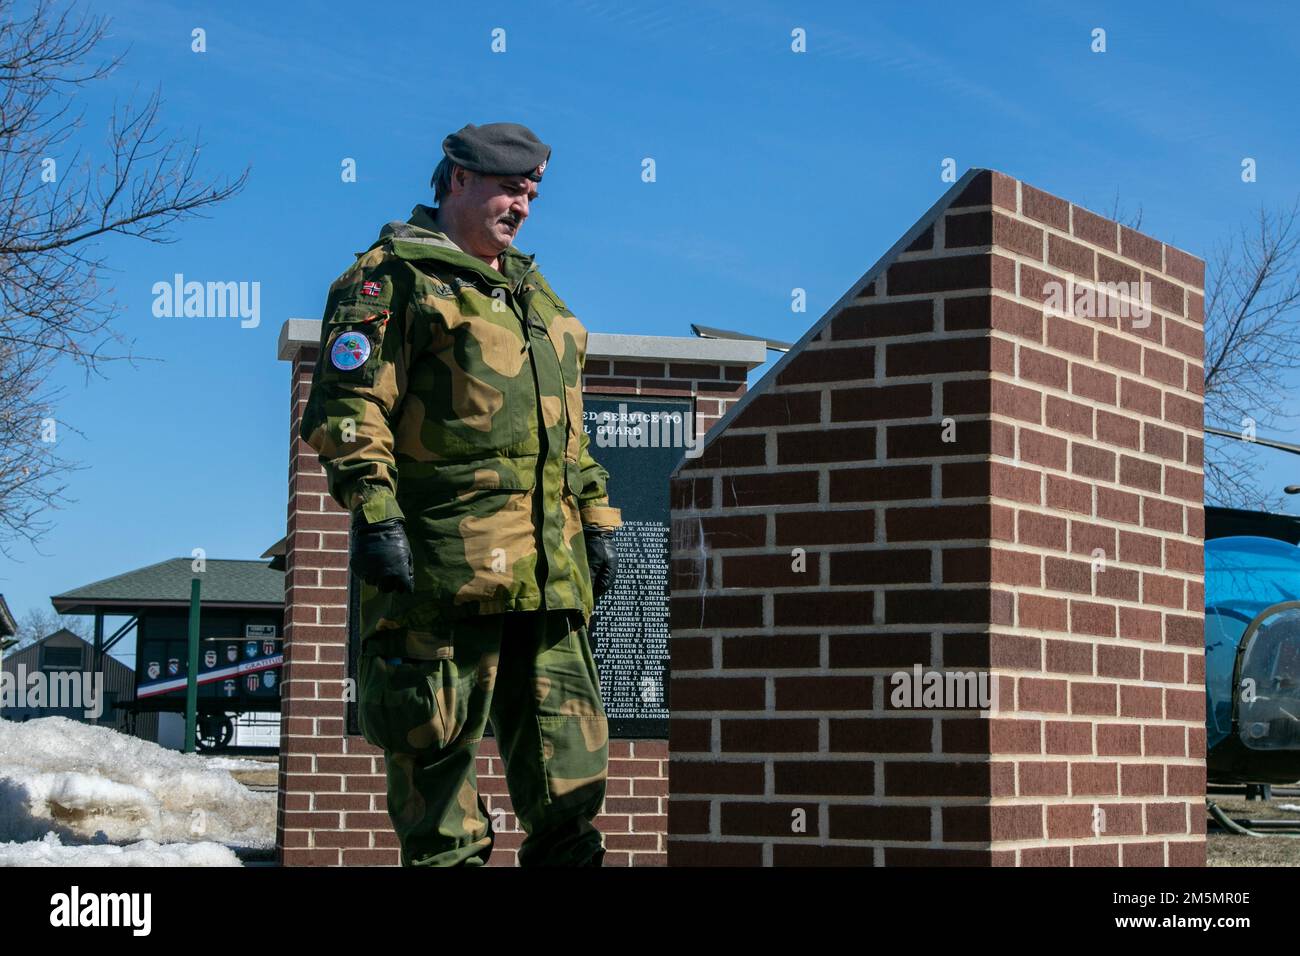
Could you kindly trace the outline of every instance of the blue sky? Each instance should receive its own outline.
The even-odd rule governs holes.
[[[104,242],[123,331],[149,361],[111,366],[106,381],[66,370],[59,416],[86,436],[64,433],[59,453],[88,466],[68,477],[69,503],[37,552],[21,543],[0,564],[0,589],[19,615],[61,591],[202,547],[211,558],[256,558],[284,533],[289,425],[288,366],[275,358],[278,329],[288,317],[319,318],[328,285],[389,221],[432,199],[427,183],[445,135],[468,122],[523,121],[554,148],[540,196],[517,242],[592,331],[688,336],[691,321],[794,341],[943,193],[941,162],[995,168],[1101,212],[1143,210],[1142,231],[1203,256],[1264,206],[1287,207],[1300,191],[1292,66],[1300,57],[1300,17],[1289,4],[1180,5],[1042,2],[987,4],[505,2],[483,8],[395,2],[383,5],[117,2],[89,6],[114,18],[105,52],[127,50],[124,66],[84,95],[89,148],[101,149],[105,109],[161,86],[166,125],[203,142],[201,171],[213,176],[253,168],[244,193],[178,230],[170,246],[119,238]],[[236,318],[155,318],[151,286],[180,272],[189,280],[260,282],[260,325],[245,329]],[[1300,479],[1296,458],[1272,452],[1259,459],[1276,485]],[[1258,183],[1242,184],[1239,164],[1246,155],[1258,161]],[[807,289],[808,313],[788,309],[793,287]],[[808,53],[791,53],[791,29],[806,29]],[[1090,52],[1091,30],[1106,29],[1107,53]],[[206,30],[207,53],[190,51],[195,27]],[[657,182],[641,182],[643,158],[656,160]],[[491,31],[506,30],[506,53],[491,52]],[[356,160],[357,182],[341,181],[343,159]]]

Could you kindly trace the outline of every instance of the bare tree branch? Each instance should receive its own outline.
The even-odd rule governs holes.
[[[1135,216],[1126,216],[1122,211],[1118,189],[1108,218],[1134,230],[1140,230],[1142,219],[1142,207],[1139,206]]]
[[[70,360],[90,377],[111,362],[137,362],[133,344],[112,327],[121,310],[101,284],[108,267],[101,241],[122,235],[159,243],[175,241],[169,230],[183,220],[204,216],[208,209],[243,190],[249,169],[234,179],[210,183],[198,175],[199,146],[164,133],[157,90],[139,106],[115,107],[107,119],[108,138],[99,163],[93,165],[75,140],[84,125],[84,114],[72,112],[80,89],[104,77],[120,64],[122,55],[96,60],[109,21],[69,7],[57,9],[53,0],[38,0],[25,18],[16,17],[14,0],[0,0],[0,450],[0,553],[11,556],[6,544],[22,538],[34,545],[49,530],[48,511],[63,501],[60,477],[77,466],[56,456],[57,441],[70,426],[54,413],[61,393],[47,390],[47,380],[58,363]]]
[[[1300,302],[1300,231],[1296,227],[1300,198],[1288,209],[1272,214],[1261,207],[1256,222],[1215,250],[1207,264],[1205,311],[1205,423],[1244,434],[1280,430],[1280,424],[1297,417],[1285,409],[1285,382],[1290,374],[1300,370],[1300,342],[1297,307]],[[1270,510],[1279,510],[1285,497],[1265,491],[1258,481],[1257,449],[1229,439],[1207,443],[1205,465],[1207,503]]]
[[[51,608],[31,608],[15,622],[17,626],[15,651],[20,650],[62,629],[67,629],[88,642],[93,641],[93,627],[88,618],[81,616],[68,616],[60,615]]]

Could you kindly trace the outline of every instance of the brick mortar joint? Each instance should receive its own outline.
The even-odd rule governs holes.
[[[1203,292],[1203,287],[1193,287],[1167,273],[1167,257],[1166,250],[1171,249],[1200,263],[1203,267],[1207,265],[1206,260],[1195,254],[1132,228],[1063,198],[1043,193],[1067,204],[1069,232],[1062,232],[1058,227],[1030,217],[1023,211],[1023,205],[1018,204],[1018,209],[1014,211],[992,203],[969,206],[946,207],[936,221],[945,219],[950,215],[997,213],[1013,221],[1041,229],[1044,233],[1053,235],[1144,270],[1152,270],[1157,268],[1122,255],[1120,251],[1108,249],[1078,235],[1074,231],[1074,210],[1079,209],[1114,226],[1117,247],[1122,244],[1122,230],[1126,228],[1138,235],[1161,246],[1162,264],[1158,271],[1171,282],[1182,284],[1188,288]],[[993,242],[989,248],[1011,252],[1016,252]]]

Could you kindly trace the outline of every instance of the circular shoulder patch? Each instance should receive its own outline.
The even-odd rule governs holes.
[[[331,349],[330,360],[334,367],[342,371],[352,371],[364,365],[371,353],[371,344],[367,335],[354,331],[347,331],[337,337]]]

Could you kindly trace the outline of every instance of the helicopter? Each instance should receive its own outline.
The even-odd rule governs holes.
[[[1300,780],[1300,516],[1209,506],[1205,508],[1205,650],[1207,779],[1210,784],[1246,785],[1289,784]],[[1300,455],[1300,446],[1252,437],[1251,441]],[[1242,440],[1237,434],[1207,427],[1205,432]],[[1300,485],[1285,488],[1288,494],[1300,493]]]

